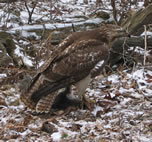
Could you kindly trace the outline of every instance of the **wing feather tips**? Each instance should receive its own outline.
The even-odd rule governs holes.
[[[21,102],[23,102],[26,107],[34,111],[35,111],[36,103],[32,101],[30,97],[29,97],[27,93],[27,95],[25,94],[21,94],[20,98]]]
[[[39,113],[48,113],[52,110],[51,109],[55,102],[56,97],[62,93],[64,93],[66,90],[66,88],[61,88],[63,89],[60,89],[52,93],[50,93],[46,96],[42,96],[41,98],[36,105],[36,112]]]
[[[50,94],[46,96],[43,96],[39,101],[36,106],[36,112],[39,113],[49,113],[53,104],[54,100],[56,96],[55,94]]]

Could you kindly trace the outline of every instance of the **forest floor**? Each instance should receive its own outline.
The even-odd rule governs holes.
[[[20,101],[20,95],[15,88],[15,84],[11,83],[12,76],[18,71],[15,67],[7,68],[9,69],[0,68],[0,138],[0,142],[6,141],[11,142],[19,141],[28,142],[68,142],[116,142],[120,141],[125,142],[148,142],[152,141],[152,65],[143,66],[140,62],[132,67],[127,67],[124,65],[120,65],[104,77],[99,76],[92,81],[86,91],[86,95],[91,99],[95,101],[95,103],[92,110],[84,109],[75,109],[65,115],[36,115],[29,111]],[[90,11],[94,9],[93,2],[88,5],[83,4],[80,0],[75,4],[69,1],[57,3],[59,8],[64,7],[64,16],[61,17],[64,22],[72,22],[70,15],[77,13],[82,14],[89,14]],[[31,35],[26,32],[22,32],[22,37],[19,41],[17,36],[14,41],[17,45],[16,52],[17,55],[23,57],[23,62],[30,67],[32,67],[36,61],[33,57],[28,56],[22,52],[23,49],[31,46],[30,42],[27,38]],[[28,16],[27,12],[20,3],[16,3],[22,10],[19,21],[26,25],[20,26],[18,22],[14,23],[11,22],[12,18],[16,19],[12,14],[9,18],[11,19],[8,23],[10,34],[14,30],[25,29],[29,27],[25,24],[28,20]],[[47,10],[49,9],[47,3],[38,3],[38,5],[33,16],[33,21],[37,21],[41,20],[49,23]],[[134,52],[144,55],[144,50],[138,47]],[[38,42],[33,42],[32,47],[38,45]],[[4,16],[3,10],[0,10],[0,14]],[[40,37],[36,36],[36,40],[39,40]],[[60,19],[61,15],[55,16]],[[45,62],[42,58],[41,63]],[[78,19],[76,20],[80,21],[83,19]],[[34,26],[34,22],[30,27]],[[151,54],[151,52],[147,52],[147,54]],[[3,80],[7,80],[7,83]],[[70,12],[70,14],[66,14]]]

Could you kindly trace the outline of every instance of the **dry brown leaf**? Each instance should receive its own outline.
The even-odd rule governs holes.
[[[115,105],[116,105],[116,103],[112,101],[106,100],[101,100],[98,102],[99,106],[104,107],[111,106],[111,107]]]
[[[0,97],[0,105],[7,106],[7,103],[6,103],[4,98]]]
[[[51,118],[46,120],[49,122],[53,122],[51,123],[58,124],[59,123],[55,117]]]
[[[130,88],[132,88],[136,89],[136,80],[132,80],[130,86]]]
[[[151,79],[147,79],[146,81],[147,83],[151,83],[152,81]]]
[[[148,74],[146,74],[146,76],[148,79],[152,79],[152,76]]]
[[[33,118],[31,115],[28,115],[24,117],[24,120],[23,125],[26,126],[28,125]]]
[[[77,124],[72,124],[71,130],[74,131],[80,131],[80,129],[82,126],[83,125]]]
[[[7,128],[10,130],[14,130],[18,132],[24,132],[25,131],[25,127],[21,125],[17,125],[17,126],[13,124],[9,124],[8,126],[7,124]]]
[[[129,89],[130,87],[130,85],[129,87],[127,82],[123,82],[122,85],[123,88],[125,89]]]
[[[98,140],[97,142],[110,142],[108,140],[100,139],[102,140]]]
[[[118,68],[119,72],[122,72],[123,70],[123,66],[121,64]]]
[[[57,130],[54,125],[50,124],[47,120],[46,122],[44,122],[41,128],[41,131],[43,131],[51,134],[55,132],[57,132]]]
[[[121,92],[120,94],[119,90],[116,90],[115,96],[117,97],[121,96]]]

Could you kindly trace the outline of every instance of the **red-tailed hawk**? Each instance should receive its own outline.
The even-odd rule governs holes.
[[[102,70],[108,59],[109,55],[109,50],[112,46],[112,42],[117,38],[127,36],[126,32],[119,27],[114,25],[105,25],[99,28],[89,31],[82,32],[78,32],[74,33],[66,38],[57,46],[55,50],[50,57],[46,62],[38,71],[37,75],[33,78],[31,83],[27,89],[21,95],[21,99],[27,107],[31,109],[41,113],[43,112],[47,113],[50,111],[55,99],[60,93],[65,91],[67,88],[75,86],[76,91],[75,91],[80,101],[83,97],[83,95],[91,79],[98,75]]]

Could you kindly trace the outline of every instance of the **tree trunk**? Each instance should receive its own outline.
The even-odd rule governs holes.
[[[122,57],[123,50],[127,50],[129,47],[133,47],[138,46],[144,48],[145,44],[144,41],[144,37],[139,36],[144,32],[144,25],[152,24],[152,4],[151,4],[144,9],[140,10],[135,13],[125,21],[122,25],[122,27],[128,31],[130,35],[134,35],[137,37],[131,37],[127,39],[125,38],[121,38],[117,40],[113,43],[113,46],[111,50],[110,57],[109,61],[110,65],[113,65],[117,63]],[[148,48],[152,47],[152,37],[149,37],[147,41]]]

